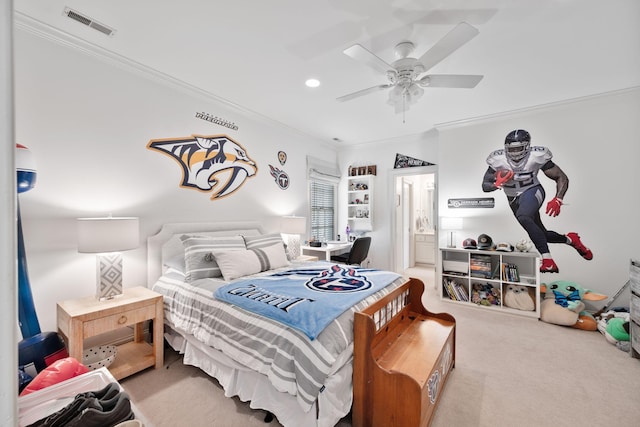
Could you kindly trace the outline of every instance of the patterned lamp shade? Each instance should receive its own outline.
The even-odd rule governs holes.
[[[122,294],[122,260],[121,251],[135,249],[139,244],[139,220],[135,217],[109,217],[105,218],[78,218],[77,222],[78,236],[78,253],[97,253],[97,299],[109,299]]]

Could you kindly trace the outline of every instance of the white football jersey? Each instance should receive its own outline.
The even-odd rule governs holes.
[[[501,170],[512,170],[514,173],[513,179],[504,184],[502,188],[507,196],[512,197],[517,196],[528,189],[539,184],[537,177],[538,172],[542,166],[552,159],[552,154],[547,147],[539,146],[532,146],[528,155],[526,161],[522,162],[522,166],[517,167],[513,167],[506,157],[504,149],[499,149],[492,152],[488,157],[486,161],[489,166],[496,171]]]

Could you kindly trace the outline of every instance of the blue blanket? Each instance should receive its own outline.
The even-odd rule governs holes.
[[[278,321],[301,331],[313,340],[329,324],[342,313],[365,298],[385,287],[398,278],[399,274],[393,272],[326,264],[322,267],[300,268],[265,276],[235,281],[221,287],[214,294],[216,298],[247,310]]]

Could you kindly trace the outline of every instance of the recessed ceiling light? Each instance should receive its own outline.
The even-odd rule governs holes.
[[[320,85],[320,81],[316,79],[312,78],[307,80],[306,81],[305,83],[307,87],[314,88],[318,87]]]

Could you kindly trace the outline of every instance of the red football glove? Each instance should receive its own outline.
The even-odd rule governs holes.
[[[548,203],[546,209],[546,213],[549,215],[554,217],[560,214],[561,204],[562,206],[563,201],[557,197],[555,197],[549,202]]]
[[[505,169],[496,171],[495,176],[495,181],[494,185],[498,188],[500,188],[507,182],[511,180],[514,175],[514,172],[510,170]]]

